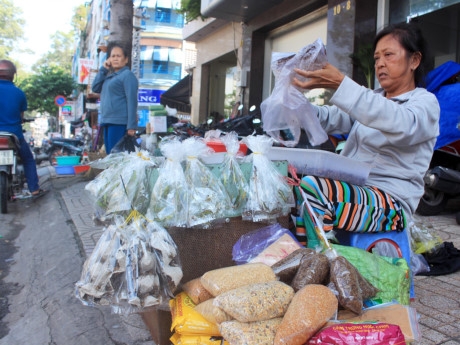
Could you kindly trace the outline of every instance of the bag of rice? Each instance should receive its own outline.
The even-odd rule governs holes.
[[[199,312],[206,320],[210,322],[215,324],[219,324],[225,321],[229,321],[235,319],[222,310],[222,309],[218,307],[213,304],[214,298],[210,299],[205,301],[199,304],[195,307],[195,311]]]
[[[294,295],[294,290],[287,284],[277,281],[271,281],[271,282],[252,284],[228,291],[220,295],[215,298],[213,304],[223,310],[237,320],[241,322],[250,322],[266,320],[278,317],[282,317],[285,313]]]
[[[325,286],[317,284],[312,284],[306,286],[298,291],[294,296],[279,326],[275,336],[274,345],[304,345],[320,328],[324,326],[329,319],[334,316],[337,311],[338,305],[337,299],[333,293]]]
[[[243,286],[251,284],[272,281],[276,280],[276,276],[270,266],[262,263],[250,263],[242,265],[226,267],[209,271],[204,274],[201,278],[201,282],[204,288],[211,293],[214,297],[219,295],[224,292]]]
[[[232,345],[272,345],[278,328],[283,318],[275,318],[269,320],[246,323],[240,322],[235,320],[224,322],[219,326],[220,331],[225,340],[226,340]]]
[[[182,289],[192,300],[197,305],[213,297],[203,286],[199,277],[191,280],[184,284],[183,283]]]

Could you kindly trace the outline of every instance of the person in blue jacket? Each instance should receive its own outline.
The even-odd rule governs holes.
[[[38,197],[43,195],[47,192],[39,187],[39,180],[37,172],[36,164],[29,146],[24,137],[22,127],[24,113],[27,109],[27,100],[23,91],[14,85],[13,81],[16,73],[16,67],[10,60],[0,60],[0,131],[6,131],[15,134],[19,140],[20,146],[19,154],[22,160],[23,165],[28,187],[33,197]]]
[[[100,105],[101,119],[100,124],[103,129],[103,134],[106,153],[109,154],[114,146],[127,134],[135,137],[138,123],[137,107],[138,103],[137,99],[138,95],[138,80],[134,74],[127,65],[129,61],[129,57],[125,47],[114,42],[108,52],[109,56],[100,68],[92,86],[93,92],[100,93]]]
[[[440,107],[435,95],[423,88],[428,59],[428,53],[425,41],[415,23],[401,23],[387,27],[378,33],[374,41],[375,75],[381,86],[375,91],[358,84],[330,64],[319,70],[312,71],[296,70],[302,81],[298,77],[293,80],[294,85],[305,89],[328,88],[337,90],[331,99],[332,106],[317,106],[317,115],[322,126],[328,134],[349,134],[341,154],[348,157],[370,164],[372,168],[365,185],[357,186],[346,182],[312,176],[305,176],[300,184],[316,213],[322,218],[325,230],[341,230],[363,232],[402,230],[415,211],[424,192],[424,175],[429,167],[439,130]]]

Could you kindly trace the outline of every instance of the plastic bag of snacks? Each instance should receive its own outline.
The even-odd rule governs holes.
[[[160,149],[162,153],[166,158],[159,170],[159,176],[153,188],[149,206],[146,214],[148,218],[152,219],[166,227],[185,227],[187,223],[188,197],[188,186],[181,163],[184,158],[184,153],[181,142],[176,138],[169,138],[160,142]]]
[[[255,136],[248,136],[243,139],[252,153],[249,157],[252,159],[252,170],[250,174],[248,199],[246,205],[243,209],[242,216],[243,220],[260,221],[272,221],[281,216],[289,214],[291,208],[295,205],[293,192],[291,187],[281,173],[277,171],[272,162],[268,159],[267,155],[273,143],[273,139],[265,135],[257,135]]]
[[[206,272],[201,278],[201,283],[213,296],[217,296],[227,291],[246,285],[271,281],[276,280],[276,276],[270,266],[260,263],[255,263],[253,264],[247,264],[236,266],[231,266],[213,270]]]
[[[187,227],[201,226],[204,227],[209,226],[212,221],[222,218],[226,215],[227,210],[231,207],[227,193],[219,178],[214,175],[211,170],[202,163],[199,158],[210,154],[212,151],[206,144],[203,138],[196,137],[191,137],[182,141],[182,146],[185,156],[185,178],[187,182],[189,190],[189,194],[187,216]]]
[[[271,267],[274,272],[279,279],[284,282],[290,285],[297,272],[303,257],[306,256],[314,255],[315,251],[312,249],[306,248],[298,249],[279,261],[273,265]]]
[[[223,310],[237,320],[241,322],[250,322],[266,320],[283,316],[285,313],[294,295],[294,290],[286,284],[278,281],[270,281],[272,282],[258,283],[244,286],[226,292],[221,294],[215,298],[213,304]]]
[[[234,320],[221,323],[219,327],[224,338],[232,345],[246,345],[250,344],[265,345],[272,345],[278,328],[283,318],[275,318],[268,320],[245,323]]]
[[[397,325],[385,323],[338,323],[338,324],[326,327],[320,331],[308,341],[307,345],[323,344],[346,345],[350,344],[357,345],[406,345],[406,340],[399,326]]]
[[[183,284],[182,285],[182,289],[192,300],[197,305],[210,299],[213,297],[203,286],[201,282],[201,278],[195,278]]]
[[[237,160],[237,156],[240,145],[238,140],[238,136],[236,132],[230,132],[220,138],[226,147],[226,153],[223,161],[221,165],[221,169],[220,180],[225,189],[230,200],[230,209],[226,211],[226,216],[231,217],[241,215],[242,210],[247,201],[248,193],[248,183]]]
[[[329,262],[328,258],[323,254],[319,253],[315,253],[315,254],[303,256],[300,262],[300,265],[294,278],[292,281],[291,285],[296,292],[306,285],[313,284],[324,284],[328,280],[330,271]]]
[[[284,316],[275,336],[274,345],[302,345],[304,344],[336,314],[338,306],[337,298],[326,286],[314,284],[306,286],[297,292],[294,296],[285,315]]]
[[[217,325],[208,321],[199,313],[194,309],[196,306],[190,298],[183,292],[181,292],[173,299],[169,301],[172,317],[172,321],[171,330],[181,335],[196,335],[217,336],[221,335]]]
[[[289,230],[283,228],[280,224],[276,223],[250,232],[242,235],[234,245],[232,251],[232,255],[233,259],[237,264],[241,264],[251,262],[260,262],[271,266],[294,251],[301,248],[300,244],[292,235]]]

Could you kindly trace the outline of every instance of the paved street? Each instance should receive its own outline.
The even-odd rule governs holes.
[[[10,214],[0,216],[2,227],[0,231],[2,248],[6,239],[14,243],[14,247],[0,254],[0,259],[8,264],[10,272],[0,272],[1,283],[0,320],[0,345],[47,344],[65,345],[100,344],[111,344],[150,345],[154,344],[146,327],[138,315],[120,316],[111,314],[108,310],[83,306],[74,296],[74,283],[79,280],[84,257],[91,253],[101,233],[102,226],[94,226],[92,202],[83,187],[89,182],[81,177],[57,177],[52,171],[48,183],[52,191],[41,200],[13,204]],[[423,337],[416,345],[443,344],[447,345],[460,344],[460,271],[454,274],[436,277],[415,277],[415,300],[412,304],[420,315],[419,324]],[[456,248],[460,248],[460,227],[456,224],[454,212],[433,217],[416,217],[417,221],[439,234],[444,241],[453,242]],[[1,308],[5,303],[5,292],[9,311],[4,317]]]

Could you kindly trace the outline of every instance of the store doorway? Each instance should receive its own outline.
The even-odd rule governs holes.
[[[208,64],[209,74],[209,89],[207,109],[208,118],[211,117],[218,122],[228,119],[231,115],[233,107],[239,100],[239,95],[237,94],[238,86],[237,60],[235,52],[231,52],[212,61]]]

